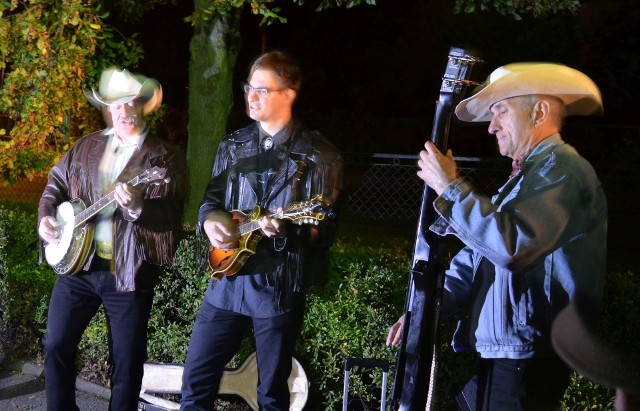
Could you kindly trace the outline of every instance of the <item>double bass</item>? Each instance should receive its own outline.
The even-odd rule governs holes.
[[[406,411],[432,409],[437,359],[437,333],[439,322],[444,274],[446,266],[441,251],[441,242],[439,237],[428,228],[435,221],[436,213],[432,205],[438,194],[425,184],[422,199],[405,306],[402,340],[397,353],[395,375],[391,401],[395,409]],[[447,153],[449,126],[453,110],[469,87],[478,84],[470,80],[471,73],[475,64],[482,61],[473,52],[452,46],[449,52],[447,65],[442,81],[430,139],[441,152]]]

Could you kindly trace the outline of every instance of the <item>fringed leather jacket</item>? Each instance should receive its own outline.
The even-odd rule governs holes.
[[[275,315],[290,308],[292,294],[302,292],[313,283],[320,283],[325,275],[329,248],[333,241],[337,226],[337,203],[342,187],[342,174],[343,158],[339,150],[317,131],[307,131],[294,122],[290,136],[286,143],[273,147],[268,155],[259,145],[259,123],[254,123],[245,128],[223,137],[218,149],[210,180],[198,212],[198,220],[200,228],[210,211],[222,209],[228,211],[238,210],[250,214],[256,205],[275,213],[280,206],[285,210],[292,204],[311,199],[320,195],[325,206],[324,218],[316,225],[297,225],[287,219],[287,230],[285,238],[272,238],[264,237],[257,243],[255,255],[250,256],[240,271],[235,276],[224,276],[221,281],[212,280],[206,298],[217,307],[263,318]]]
[[[171,262],[177,243],[182,220],[186,182],[186,171],[184,155],[180,149],[149,134],[145,139],[140,149],[136,150],[116,181],[126,183],[144,171],[156,167],[167,170],[164,179],[143,186],[143,208],[138,218],[132,220],[130,216],[125,216],[118,207],[113,217],[114,231],[113,246],[116,287],[118,291],[132,291],[141,287],[149,287],[152,280],[144,278],[143,262],[159,265]],[[40,201],[38,212],[38,224],[44,216],[55,216],[57,206],[66,201],[79,198],[88,207],[107,194],[102,192],[98,168],[109,138],[102,130],[88,135],[77,141],[71,148],[50,171],[48,181]],[[95,245],[92,243],[90,251],[82,270],[89,270],[95,255]]]

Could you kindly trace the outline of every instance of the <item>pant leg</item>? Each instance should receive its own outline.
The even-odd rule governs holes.
[[[296,340],[300,332],[303,316],[303,306],[286,314],[270,318],[253,319],[253,326],[256,343],[257,363],[259,374],[259,380],[257,394],[258,401],[261,410],[269,411],[276,410],[287,411],[290,407],[290,395],[288,383],[288,379],[292,369],[292,358]]]
[[[112,361],[110,411],[137,411],[138,400],[143,376],[144,364],[147,358],[147,330],[154,294],[152,290],[141,292],[121,292],[115,291],[115,282],[109,281],[103,290],[102,295],[111,343],[110,348],[110,357]],[[110,280],[114,279],[110,273]]]
[[[558,357],[521,360],[499,359],[480,359],[477,372],[467,383],[462,390],[456,397],[459,408],[465,411],[485,410],[490,411],[552,411],[558,409],[562,397],[569,383],[570,370]]]
[[[237,351],[250,323],[248,317],[240,314],[215,308],[204,299],[200,310],[197,314],[189,345],[183,374],[181,410],[188,411],[198,410],[207,411],[212,410],[219,389],[220,381],[226,366]]]
[[[48,411],[67,411],[78,410],[75,399],[76,365],[76,356],[79,342],[88,324],[99,308],[101,301],[96,291],[96,283],[99,274],[83,272],[74,276],[60,276],[55,282],[49,304],[46,333],[43,341],[44,345],[44,372]]]
[[[531,360],[524,370],[521,402],[523,410],[529,411],[546,410],[555,410],[559,409],[560,403],[568,386],[569,386],[571,370],[558,356]]]

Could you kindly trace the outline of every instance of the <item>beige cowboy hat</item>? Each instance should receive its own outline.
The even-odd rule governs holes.
[[[606,387],[622,389],[635,395],[640,395],[640,354],[621,346],[627,342],[616,342],[610,341],[605,330],[598,332],[598,324],[591,324],[586,320],[594,316],[586,313],[591,304],[571,302],[557,316],[552,326],[551,337],[553,346],[559,356],[573,369],[585,377]]]
[[[561,64],[538,62],[521,62],[506,65],[494,70],[473,96],[463,100],[456,106],[455,113],[460,120],[471,122],[491,121],[492,115],[490,111],[493,104],[505,99],[518,96],[538,94],[555,96],[561,100],[567,108],[567,115],[581,115],[602,114],[603,110],[600,90],[592,80],[582,72]]]
[[[105,106],[128,103],[134,99],[139,98],[144,101],[144,114],[146,115],[151,113],[159,108],[162,101],[162,89],[157,80],[138,74],[132,73],[125,69],[119,70],[116,68],[108,68],[103,71],[101,75],[98,92],[92,88],[92,91],[84,90],[84,95],[91,104],[100,109]]]

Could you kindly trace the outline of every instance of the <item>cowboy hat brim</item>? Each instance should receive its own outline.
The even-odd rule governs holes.
[[[163,95],[161,85],[154,79],[145,77],[141,75],[134,75],[125,69],[121,71],[114,69],[107,69],[102,73],[99,92],[92,87],[91,91],[83,90],[86,99],[95,107],[100,109],[104,106],[127,103],[137,98],[143,100],[144,114],[146,115],[156,110],[160,107]]]
[[[455,114],[461,121],[474,122],[490,121],[492,117],[491,108],[497,102],[508,98],[527,95],[550,95],[558,98],[566,105],[568,115],[581,115],[602,114],[603,110],[601,93],[595,83],[587,76],[579,71],[564,65],[551,63],[532,63],[514,63],[496,69],[471,97],[461,101],[456,107]]]
[[[601,385],[612,388],[622,388],[629,392],[640,393],[640,370],[637,361],[616,351],[594,332],[591,327],[587,324],[576,303],[572,302],[559,313],[553,323],[551,333],[552,344],[558,355],[572,368],[585,377]]]

